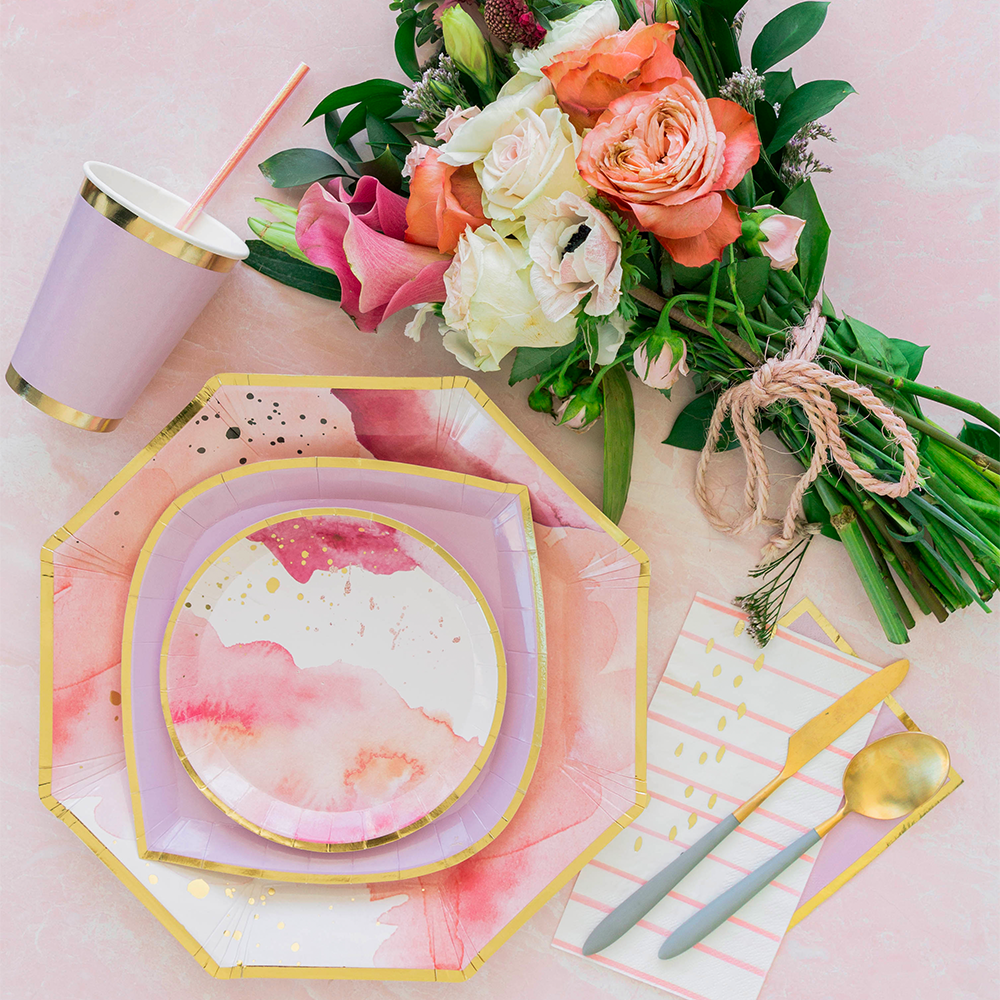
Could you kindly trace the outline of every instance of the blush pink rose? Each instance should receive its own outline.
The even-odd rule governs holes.
[[[693,268],[721,258],[723,249],[741,236],[741,220],[736,206],[725,192],[735,186],[759,158],[760,143],[753,117],[732,101],[705,98],[692,80],[685,76],[656,93],[634,92],[615,99],[583,141],[577,164],[582,177],[638,222],[640,227],[654,234],[675,261]]]
[[[661,390],[669,389],[684,375],[689,374],[686,362],[686,342],[680,339],[678,343],[663,342],[658,354],[651,359],[649,358],[648,342],[643,341],[633,354],[633,367],[642,382],[653,388]]]
[[[317,182],[307,190],[300,203],[296,228],[296,242],[309,260],[336,273],[342,288],[341,305],[361,331],[374,331],[384,318],[410,305],[445,300],[444,276],[452,258],[429,247],[405,242],[407,199],[390,191],[373,177],[365,176],[358,180],[354,195],[349,194],[338,177],[327,186]]]
[[[657,92],[679,78],[691,75],[673,51],[674,39],[678,26],[677,22],[659,23],[647,25],[639,21],[628,30],[618,32],[600,39],[588,48],[561,53],[542,71],[552,83],[559,103],[578,129],[592,128],[614,99],[634,91]]]
[[[761,253],[770,260],[772,269],[786,271],[790,270],[798,263],[797,246],[799,238],[805,226],[805,221],[794,216],[773,212],[759,223],[760,233],[766,238],[758,243],[758,247]],[[755,206],[754,211],[771,208],[771,206]]]

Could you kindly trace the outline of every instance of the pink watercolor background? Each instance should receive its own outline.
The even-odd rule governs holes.
[[[432,340],[416,345],[401,337],[402,319],[390,321],[379,335],[359,335],[336,308],[239,268],[166,364],[127,421],[109,437],[90,436],[46,418],[3,389],[0,404],[3,441],[2,654],[3,861],[6,889],[17,902],[2,913],[4,988],[11,997],[71,996],[83,1000],[175,995],[260,998],[418,998],[461,989],[485,997],[653,998],[658,992],[548,948],[568,887],[542,908],[465,988],[376,982],[214,982],[182,953],[156,920],[36,798],[39,545],[176,414],[213,373],[224,370],[403,375],[465,374]],[[322,126],[298,127],[328,90],[362,78],[391,74],[392,17],[380,0],[247,1],[238,5],[180,0],[13,0],[4,7],[2,100],[4,353],[10,357],[89,158],[109,160],[192,197],[300,58],[315,68],[212,209],[241,235],[255,195],[273,195],[251,164],[289,145],[322,145]],[[841,141],[825,151],[836,172],[816,182],[834,232],[826,289],[835,303],[893,335],[930,345],[924,377],[997,405],[1000,340],[997,335],[997,10],[983,0],[835,0],[821,35],[791,61],[798,79],[844,77],[859,91],[828,119]],[[876,995],[888,987],[915,1000],[977,1000],[995,991],[998,972],[997,624],[973,609],[942,627],[923,621],[907,650],[913,667],[898,696],[920,725],[947,740],[966,785],[787,937],[761,994],[763,1000]],[[725,540],[705,524],[690,494],[695,457],[658,446],[692,389],[683,385],[669,403],[652,392],[637,396],[638,441],[632,500],[621,524],[652,556],[650,684],[656,684],[695,589],[726,597],[741,592],[756,543]],[[810,595],[862,656],[882,663],[892,658],[839,546],[818,540],[791,597]],[[599,438],[553,428],[500,373],[480,379],[485,390],[590,497],[600,499]],[[80,639],[61,651],[78,681],[57,694],[69,710],[98,705],[113,718],[118,648],[91,642],[81,621]],[[58,601],[71,616],[77,587],[95,580],[84,559],[60,573]],[[179,488],[153,466],[134,487],[172,497]],[[787,2],[752,0],[746,36]],[[87,764],[94,772],[120,759],[120,745],[109,745]],[[233,464],[250,451],[229,441]],[[121,551],[121,567],[132,563],[135,551]]]

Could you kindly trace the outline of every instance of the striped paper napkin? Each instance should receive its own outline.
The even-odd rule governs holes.
[[[782,628],[762,652],[744,632],[744,613],[699,593],[693,603],[649,709],[647,766],[650,803],[642,815],[596,856],[579,875],[552,945],[579,955],[583,941],[604,915],[782,770],[790,734],[876,670],[875,666]],[[733,917],[689,952],[665,962],[656,957],[662,938],[699,908],[840,807],[842,771],[852,755],[864,746],[878,712],[876,707],[780,788],[633,929],[592,960],[689,1000],[756,1000],[804,888],[819,848],[796,862]]]

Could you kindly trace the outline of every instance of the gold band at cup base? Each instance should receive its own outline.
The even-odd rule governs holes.
[[[109,221],[152,246],[184,261],[214,272],[226,273],[232,270],[239,261],[197,246],[137,215],[101,190],[88,178],[83,183],[80,193],[84,200]]]
[[[46,414],[70,425],[94,432],[107,432],[113,430],[120,422],[122,418],[102,418],[85,413],[53,399],[34,387],[19,375],[11,363],[6,371],[6,383],[22,398]]]

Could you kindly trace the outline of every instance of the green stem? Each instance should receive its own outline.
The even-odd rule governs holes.
[[[835,491],[821,478],[817,478],[816,485],[819,495],[831,516],[831,522],[846,549],[888,640],[898,645],[908,641],[907,629],[886,587],[882,576],[865,540],[854,508],[840,499]]]
[[[862,533],[881,576],[883,584],[905,628],[909,629],[914,627],[915,620],[902,595],[893,577],[882,551],[863,519],[859,524]]]
[[[928,458],[960,488],[978,501],[997,505],[1000,501],[1000,492],[981,476],[981,468],[977,466],[974,459],[968,461],[949,444],[949,447],[942,447],[937,438],[932,438],[925,447]]]

